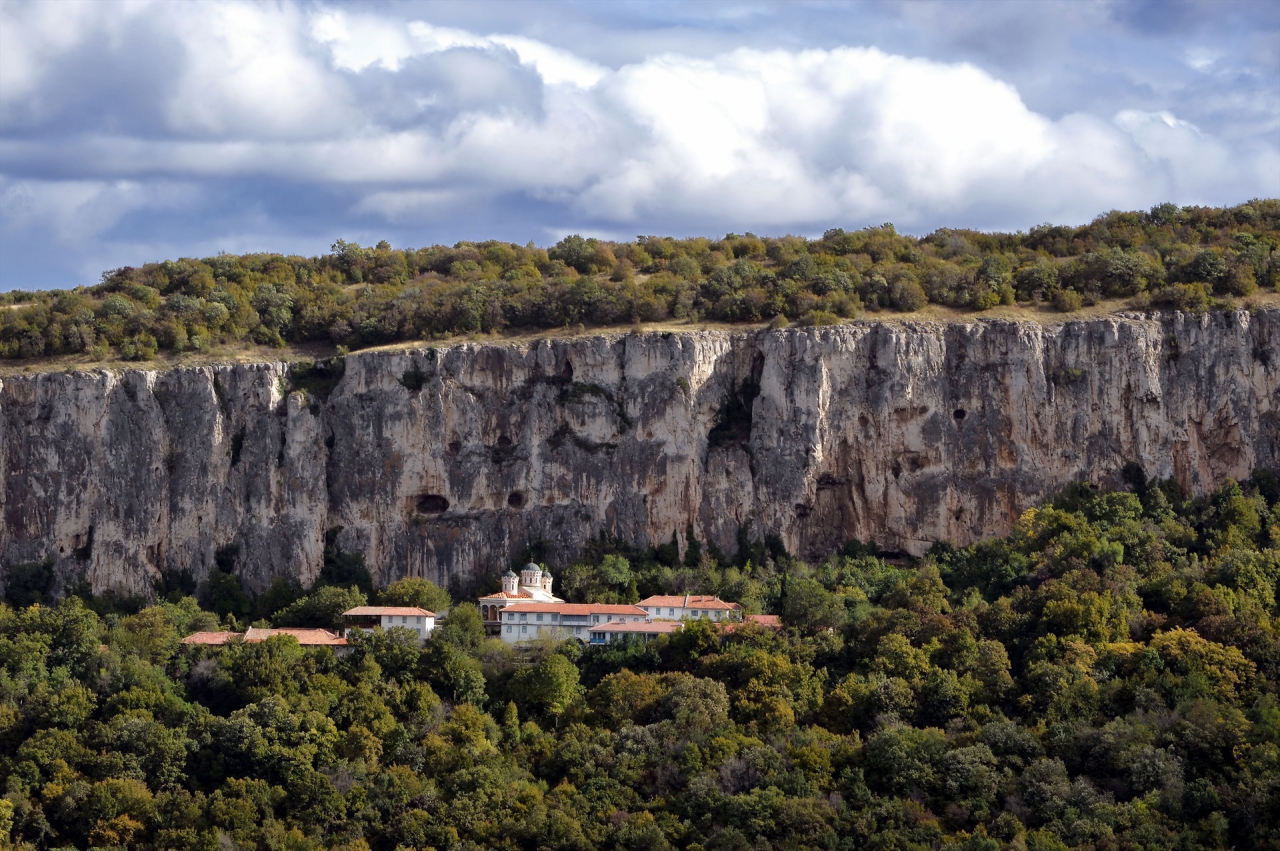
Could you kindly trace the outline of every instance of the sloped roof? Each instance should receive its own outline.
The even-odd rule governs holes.
[[[637,606],[628,604],[582,604],[560,603],[515,603],[503,609],[503,613],[553,613],[573,615],[606,614],[631,615],[643,617],[647,617],[647,613]]]
[[[746,615],[742,622],[731,621],[715,624],[726,633],[732,633],[738,628],[748,624],[754,624],[777,631],[782,630],[783,626],[778,615]]]
[[[250,627],[244,635],[244,642],[249,643],[257,643],[279,635],[288,635],[294,637],[301,646],[347,646],[347,640],[334,632],[318,628],[281,628],[275,629]]]
[[[314,628],[259,628],[251,627],[244,633],[227,631],[207,632],[197,632],[183,639],[182,644],[190,645],[220,646],[242,637],[245,643],[258,643],[278,635],[291,635],[303,646],[347,646],[346,639],[335,633],[324,629]]]
[[[185,645],[206,645],[213,646],[224,645],[234,638],[240,637],[242,633],[226,631],[199,631],[184,638],[181,643]]]
[[[640,601],[637,605],[641,606],[693,608],[735,611],[741,609],[740,604],[727,602],[710,595],[655,595]]]
[[[343,612],[344,616],[358,617],[363,616],[418,616],[435,617],[434,613],[424,609],[415,607],[360,606]]]
[[[523,592],[512,594],[502,591],[476,598],[479,600],[495,600],[518,599],[532,599],[531,595]]]

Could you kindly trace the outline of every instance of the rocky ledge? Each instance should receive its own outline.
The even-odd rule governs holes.
[[[744,524],[752,537],[776,535],[792,553],[818,558],[854,538],[917,554],[939,539],[963,543],[1007,531],[1022,511],[1075,480],[1113,483],[1129,461],[1198,493],[1259,467],[1280,467],[1280,310],[1201,314],[1121,315],[1049,325],[1003,321],[939,324],[866,321],[842,326],[764,331],[653,333],[358,353],[311,367],[281,363],[38,374],[4,379],[0,387],[0,558],[5,565],[51,558],[64,580],[87,579],[96,590],[145,591],[159,571],[191,570],[200,578],[221,561],[258,589],[280,574],[310,582],[321,566],[326,531],[344,550],[362,552],[379,581],[419,575],[438,581],[497,572],[532,541],[545,540],[554,561],[566,562],[595,536],[609,534],[641,546],[685,539],[688,531],[732,554]]]

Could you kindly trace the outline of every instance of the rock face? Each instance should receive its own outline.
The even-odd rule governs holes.
[[[1008,530],[1021,512],[1076,479],[1112,484],[1127,461],[1198,493],[1260,467],[1280,467],[1280,310],[1199,315],[1114,316],[1048,326],[1000,321],[948,324],[869,322],[835,327],[735,333],[701,332],[596,337],[518,345],[471,345],[351,355],[324,374],[278,363],[148,371],[37,374],[4,379],[0,389],[0,560],[7,565],[52,557],[63,580],[87,579],[96,590],[144,591],[160,571],[189,569],[202,578],[221,558],[257,589],[279,574],[310,582],[322,564],[325,531],[340,526],[339,545],[363,553],[379,582],[417,575],[441,582],[500,570],[531,541],[546,540],[553,563],[566,563],[593,537],[606,533],[643,546],[685,539],[686,529],[732,554],[740,527],[750,521],[753,535],[776,534],[792,553],[819,558],[854,537],[916,554],[943,538],[962,543]]]

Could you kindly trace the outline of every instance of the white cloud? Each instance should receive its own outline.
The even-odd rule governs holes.
[[[1241,150],[1167,112],[1129,109],[1108,117],[1076,112],[1052,119],[1029,108],[1014,86],[971,64],[905,57],[873,48],[736,50],[704,58],[669,52],[611,69],[524,35],[482,34],[350,10],[242,3],[138,4],[106,4],[0,5],[0,107],[40,117],[49,130],[0,139],[0,172],[27,175],[4,185],[0,213],[9,229],[31,222],[59,231],[100,234],[127,212],[171,205],[174,187],[194,180],[262,178],[355,190],[344,210],[394,223],[437,221],[458,209],[478,210],[516,195],[557,206],[576,229],[796,230],[837,223],[896,221],[907,229],[924,222],[1018,227],[1047,219],[1081,221],[1107,209],[1143,207],[1159,201],[1230,203],[1255,195],[1280,195],[1279,151],[1273,138]],[[75,132],[61,131],[53,72],[73,68],[76,51],[105,50],[143,22],[182,55],[134,95],[154,107],[162,126],[142,130],[116,120]],[[86,74],[111,74],[111,65],[85,61]],[[138,81],[122,76],[122,99]]]
[[[335,67],[358,72],[376,64],[390,71],[398,71],[404,60],[414,56],[434,54],[458,48],[505,49],[512,51],[521,63],[534,69],[547,85],[569,84],[581,88],[590,88],[608,73],[603,67],[540,41],[516,35],[479,35],[460,29],[436,26],[424,21],[414,21],[403,24],[365,14],[353,15],[341,10],[323,9],[314,15],[310,29],[311,38],[330,47]]]
[[[174,209],[192,204],[198,196],[198,190],[189,185],[169,182],[148,183],[126,180],[109,181],[77,180],[46,181],[36,180],[11,180],[0,183],[0,218],[4,231],[16,236],[34,229],[52,233],[60,243],[73,244],[97,237],[114,226],[126,215],[136,210]]]

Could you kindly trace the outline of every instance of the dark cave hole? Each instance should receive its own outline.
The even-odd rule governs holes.
[[[523,508],[526,502],[524,494],[518,491],[512,491],[507,498],[507,503],[510,507],[518,509]]]
[[[417,499],[417,508],[420,513],[429,514],[437,514],[448,510],[450,504],[447,498],[441,495],[433,494],[424,494]]]
[[[953,413],[953,418],[958,422],[964,420],[966,416],[966,411],[963,409],[956,409]]]

